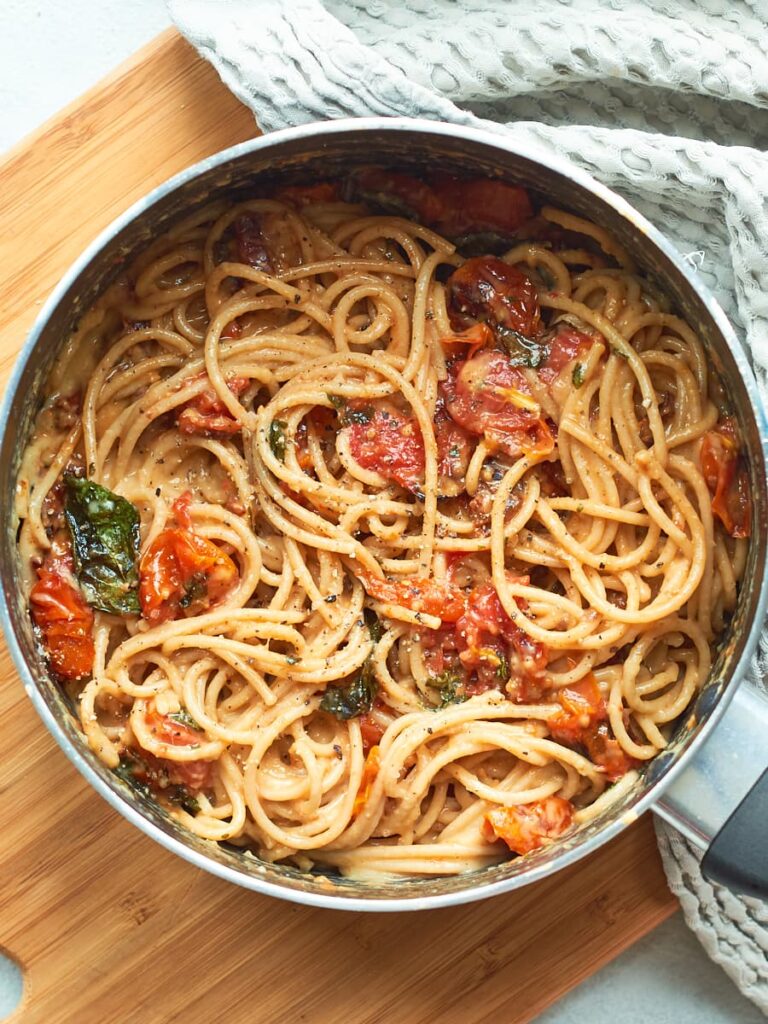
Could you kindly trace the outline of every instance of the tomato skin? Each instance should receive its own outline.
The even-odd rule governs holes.
[[[751,498],[748,472],[745,461],[740,455],[737,431],[734,419],[725,416],[716,427],[704,435],[700,451],[700,460],[703,474],[712,498],[712,511],[719,519],[730,536],[737,539],[750,537],[751,528]]]
[[[518,268],[493,256],[480,256],[468,260],[451,275],[446,285],[451,326],[458,331],[480,322],[486,323],[498,338],[506,332],[513,331],[533,338],[540,332],[541,322],[536,287],[530,278]]]
[[[585,354],[594,345],[594,338],[587,334],[579,331],[569,325],[557,325],[555,333],[548,344],[548,350],[546,359],[537,371],[539,378],[546,383],[553,381],[567,365],[571,361]]]
[[[510,674],[517,685],[515,696],[523,702],[540,699],[548,658],[548,651],[544,645],[534,640],[509,617],[503,607],[492,582],[489,581],[474,588],[467,597],[465,614],[456,622],[456,643],[462,665],[469,670],[482,670],[484,665],[492,669],[491,677],[481,671],[479,681],[483,689],[499,686],[500,680],[497,671],[501,656],[506,657],[507,650],[496,641],[500,639],[511,645],[514,656]],[[514,577],[512,581],[528,584],[528,577]]]
[[[612,733],[608,720],[608,712],[594,675],[590,673],[576,684],[562,688],[554,698],[560,709],[547,722],[552,740],[570,747],[582,747],[591,761],[603,769],[606,778],[613,783],[639,764],[637,760],[627,755]]]
[[[176,618],[181,614],[199,614],[219,601],[232,589],[238,577],[238,571],[232,559],[215,544],[192,531],[188,507],[192,497],[185,494],[173,505],[179,527],[165,529],[158,535],[141,558],[139,596],[143,617],[153,625]]]
[[[261,216],[255,213],[245,212],[235,219],[232,226],[234,231],[239,262],[249,265],[268,274],[273,273],[273,264],[271,255],[264,236]]]
[[[44,565],[37,570],[38,578],[31,591],[29,601],[32,618],[40,633],[50,665],[56,675],[65,680],[80,680],[88,677],[92,673],[95,651],[92,633],[94,616],[78,588],[72,582],[73,561],[69,549],[55,542],[51,552]]]
[[[486,813],[484,832],[488,840],[502,839],[515,854],[523,855],[550,844],[567,830],[573,822],[573,805],[563,797],[551,796],[530,803],[509,807],[498,806]]]
[[[229,322],[221,334],[221,339],[236,339],[241,337],[242,333],[242,326],[237,319],[234,319]]]
[[[446,579],[438,580],[431,577],[418,578],[395,581],[373,576],[367,573],[361,573],[360,577],[368,593],[377,600],[387,603],[396,604],[414,611],[433,615],[448,623],[456,622],[464,612],[465,602],[465,595],[463,590]]]
[[[180,761],[159,757],[140,747],[138,751],[139,765],[132,771],[135,777],[160,793],[169,785],[182,786],[193,793],[212,787],[216,762],[206,760]],[[172,746],[187,747],[202,743],[205,738],[202,733],[168,715],[161,715],[152,707],[145,713],[145,722],[148,729],[159,742]]]
[[[490,346],[493,341],[493,333],[486,323],[477,323],[462,331],[440,338],[440,344],[449,358],[458,356],[469,359],[483,348]],[[465,350],[464,346],[469,346]]]
[[[372,470],[414,492],[420,492],[423,482],[425,463],[424,445],[420,429],[414,417],[407,417],[392,409],[376,408],[372,417],[366,422],[354,422],[348,426],[350,451],[354,459],[365,469]]]
[[[380,768],[380,753],[378,745],[374,745],[369,751],[366,758],[360,785],[354,801],[351,818],[356,818],[363,809],[368,800]]]
[[[438,397],[433,424],[437,448],[438,474],[442,478],[463,483],[475,445],[472,436],[449,415],[445,407],[444,398]]]
[[[370,203],[396,208],[403,215],[416,219],[449,237],[455,238],[463,235],[486,232],[513,235],[534,213],[526,189],[496,180],[485,178],[464,179],[445,174],[435,175],[424,182],[404,173],[372,167],[356,170],[352,178],[353,192]]]
[[[225,405],[221,402],[213,388],[208,388],[183,405],[177,417],[177,425],[181,434],[214,437],[223,435],[230,436],[240,433],[242,426],[231,414]],[[248,378],[234,377],[227,381],[228,388],[237,398],[245,391],[251,382]]]
[[[437,226],[442,233],[453,238],[467,234],[487,231],[513,235],[534,213],[527,191],[523,188],[488,178],[462,179],[446,176],[435,178],[433,188],[441,204],[442,210]]]
[[[364,753],[367,755],[371,749],[379,744],[384,734],[384,728],[373,718],[369,712],[363,715],[358,718],[363,746]]]
[[[613,735],[607,722],[601,722],[593,727],[584,734],[582,742],[591,761],[602,768],[607,779],[611,782],[615,782],[631,770],[639,766],[640,762],[636,759],[626,754]]]
[[[452,419],[471,434],[484,437],[490,446],[516,458],[523,454],[541,457],[550,454],[554,447],[554,437],[546,421],[534,411],[520,407],[511,397],[515,392],[530,399],[530,388],[522,370],[514,365],[503,353],[493,350],[483,350],[471,359],[453,366],[451,377],[444,382],[445,407]]]

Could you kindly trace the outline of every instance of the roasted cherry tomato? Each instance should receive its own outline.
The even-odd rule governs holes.
[[[443,208],[436,226],[442,233],[451,238],[477,233],[492,232],[504,235],[512,235],[534,214],[526,189],[489,178],[465,179],[442,176],[434,180],[433,188]]]
[[[355,171],[350,180],[353,196],[373,205],[429,225],[435,225],[442,214],[442,204],[431,186],[404,173],[373,167],[364,167]]]
[[[440,397],[437,403],[433,422],[437,447],[438,471],[440,479],[438,490],[442,495],[451,480],[456,485],[454,490],[463,489],[466,474],[476,442],[471,435],[446,412],[444,400]]]
[[[88,677],[92,673],[95,651],[92,633],[94,616],[73,579],[71,554],[63,544],[56,543],[42,568],[37,570],[38,578],[30,593],[30,609],[33,620],[40,632],[49,662],[54,672],[64,680],[78,680]]]
[[[385,209],[419,221],[452,238],[475,234],[491,233],[509,237],[531,218],[533,211],[529,197],[525,189],[488,178],[463,179],[444,174],[436,175],[427,181],[422,181],[404,173],[372,167],[358,169],[351,177],[351,190],[354,197]]]
[[[180,761],[158,757],[140,747],[129,750],[133,762],[131,773],[136,780],[149,786],[155,793],[162,794],[170,787],[182,787],[192,793],[210,789],[213,784],[215,769],[215,762],[206,760]],[[201,736],[195,733],[195,739],[188,742],[200,742]]]
[[[424,444],[417,421],[412,417],[407,417],[393,409],[385,408],[376,408],[371,418],[364,422],[354,421],[346,428],[349,432],[349,448],[353,457],[363,468],[375,471],[417,494],[423,486],[425,459]]]
[[[164,529],[155,539],[141,559],[139,596],[143,617],[153,625],[183,615],[200,614],[221,600],[234,586],[239,575],[232,559],[215,544],[192,531],[189,525],[189,497],[185,495],[173,506],[180,527]]]
[[[508,807],[496,806],[485,815],[485,834],[488,839],[502,839],[515,854],[523,855],[550,844],[571,826],[573,819],[573,805],[563,797],[551,796],[531,803]]]
[[[474,588],[466,599],[466,612],[456,623],[456,639],[461,663],[469,670],[490,667],[496,680],[490,685],[501,686],[510,678],[518,684],[517,698],[524,702],[540,699],[549,653],[544,645],[534,640],[506,614],[493,583],[489,581]],[[527,585],[528,577],[517,577],[513,580]],[[500,639],[511,645],[511,650],[498,643]],[[518,599],[517,604],[525,604]]]
[[[461,664],[458,660],[458,648],[456,642],[455,630],[452,624],[447,623],[443,628],[436,630],[425,630],[420,634],[424,655],[424,660],[428,673],[434,677],[440,676],[446,671],[454,669]]]
[[[353,805],[352,816],[354,819],[363,810],[368,800],[380,768],[380,760],[379,747],[376,745],[369,750],[365,762],[361,782]]]
[[[181,785],[193,792],[208,789],[212,785],[214,770],[214,762],[205,760],[181,761],[157,757],[142,749],[140,756],[146,767],[146,781],[152,788],[161,790],[166,785]],[[170,746],[189,747],[201,743],[205,738],[203,734],[184,722],[179,721],[172,715],[161,715],[152,707],[144,717],[148,729],[159,741]],[[141,772],[134,769],[134,776],[141,779]]]
[[[547,724],[553,740],[572,746],[582,743],[584,735],[596,725],[605,719],[607,714],[604,701],[594,675],[590,672],[586,677],[575,684],[564,687],[557,692],[556,701],[560,707],[557,713],[549,718]]]
[[[337,426],[336,415],[333,410],[323,406],[315,406],[299,424],[295,436],[297,460],[301,469],[306,472],[312,469],[313,464],[309,449],[309,426],[313,427],[322,442],[336,436]]]
[[[546,383],[550,383],[573,360],[587,353],[594,343],[594,339],[589,335],[579,331],[568,325],[563,324],[557,326],[553,335],[547,344],[547,354],[544,361],[537,371],[539,378]]]
[[[529,277],[518,268],[492,256],[482,256],[469,259],[451,275],[446,285],[451,326],[458,331],[467,328],[478,322],[486,323],[496,335],[503,338],[505,333],[515,332],[530,338],[535,337],[542,328],[536,287]]]
[[[361,578],[367,592],[376,600],[438,617],[444,622],[456,622],[464,612],[465,602],[465,592],[449,580],[438,580],[431,577],[418,578],[395,581],[362,573]]]
[[[484,437],[492,448],[501,450],[514,459],[523,454],[540,457],[548,454],[554,449],[554,437],[538,406],[533,399],[524,372],[499,351],[483,350],[472,358],[453,367],[452,375],[443,384],[442,392],[445,397],[445,407],[452,419],[470,433]]]
[[[257,213],[244,212],[232,224],[236,241],[238,260],[255,268],[269,274],[273,273],[273,261],[264,235],[262,217]]]
[[[613,735],[608,723],[604,721],[597,724],[585,732],[582,738],[582,744],[585,748],[590,759],[593,763],[603,768],[606,778],[613,783],[632,769],[638,767],[639,761],[626,754],[620,744]]]
[[[702,441],[700,455],[702,471],[709,490],[712,495],[712,510],[722,523],[729,535],[735,538],[746,538],[750,536],[751,526],[751,500],[749,478],[746,462],[740,454],[737,429],[732,417],[725,417],[715,429],[707,432]]]
[[[218,436],[230,436],[241,432],[241,425],[231,414],[212,388],[206,389],[182,406],[177,418],[177,424],[180,432],[187,435]],[[226,382],[229,389],[237,398],[246,390],[250,383],[249,378],[235,377]]]
[[[378,745],[384,733],[384,728],[372,717],[370,713],[366,713],[358,718],[364,751],[367,755],[371,749]]]
[[[607,709],[593,673],[589,673],[580,683],[560,689],[554,699],[560,708],[547,722],[552,740],[573,747],[581,747],[592,762],[601,767],[609,781],[614,782],[640,763],[626,754],[613,734],[608,721]]]
[[[493,333],[486,323],[477,323],[460,332],[446,336],[440,339],[440,343],[448,358],[459,357],[465,359],[469,359],[482,349],[490,346],[494,339]]]

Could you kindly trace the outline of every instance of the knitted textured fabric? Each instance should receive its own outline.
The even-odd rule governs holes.
[[[720,301],[750,351],[763,400],[768,399],[768,156],[758,149],[768,147],[768,64],[764,0],[536,0],[340,0],[167,0],[175,22],[238,97],[252,109],[262,131],[341,116],[422,116],[509,133],[532,148],[565,156],[626,197],[674,242]],[[675,832],[658,823],[659,843],[670,885],[681,901],[686,919],[714,960],[722,964],[746,995],[768,1013],[768,918],[764,907],[708,885],[701,876],[696,854]],[[751,676],[754,686],[768,675],[768,632],[764,631]]]

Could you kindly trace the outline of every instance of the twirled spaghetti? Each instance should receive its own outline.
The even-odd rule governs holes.
[[[267,860],[406,875],[455,873],[528,852],[590,818],[632,784],[638,770],[661,750],[707,675],[745,564],[750,502],[736,434],[698,338],[602,228],[545,205],[536,215],[524,190],[489,181],[415,180],[368,168],[355,175],[345,197],[330,183],[207,207],[155,240],[85,316],[57,363],[22,473],[18,502],[32,616],[51,667],[69,689],[90,746],[131,784],[144,787],[198,837],[248,846]]]

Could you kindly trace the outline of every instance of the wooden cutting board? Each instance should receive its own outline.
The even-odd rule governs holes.
[[[0,652],[0,946],[19,961],[25,973],[25,1001],[14,1019],[29,1024],[214,1024],[276,1024],[300,1021],[318,1024],[524,1023],[671,914],[677,904],[666,888],[649,816],[586,861],[534,886],[480,903],[416,914],[381,915],[307,909],[241,890],[185,864],[133,828],[94,793],[58,749],[27,700],[4,646]],[[175,32],[168,31],[10,153],[0,167],[0,372],[3,383],[40,305],[66,267],[105,225],[151,188],[194,161],[255,134],[253,116],[232,97],[213,72]]]

